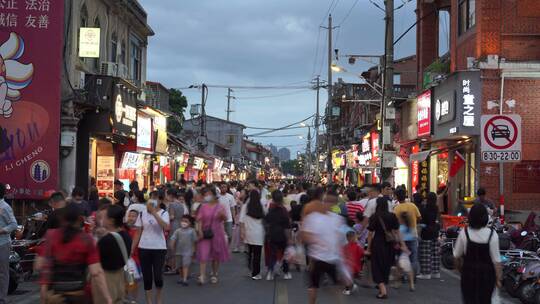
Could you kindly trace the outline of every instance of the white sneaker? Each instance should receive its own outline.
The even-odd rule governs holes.
[[[269,271],[268,272],[266,278],[267,281],[270,281],[274,280],[274,276],[273,272]]]
[[[260,274],[257,275],[252,277],[253,280],[262,280],[262,275]]]
[[[429,274],[420,274],[419,276],[418,274],[416,278],[422,280],[427,280],[431,279],[431,275]]]
[[[438,279],[442,278],[441,277],[441,274],[439,273],[433,273],[432,275],[431,273],[431,278]]]
[[[346,288],[347,289],[344,289],[342,293],[344,294],[342,295],[350,296],[352,292],[351,290]]]
[[[283,278],[286,280],[291,280],[292,278],[292,274],[290,272],[286,272],[288,273],[285,273]]]

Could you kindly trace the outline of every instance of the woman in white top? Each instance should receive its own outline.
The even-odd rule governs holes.
[[[249,198],[246,203],[242,207],[240,216],[241,234],[241,238],[248,247],[248,266],[251,271],[252,280],[259,280],[263,278],[260,273],[261,263],[261,256],[265,233],[263,224],[264,210],[261,200],[261,196],[258,191],[252,190],[249,194]]]
[[[158,207],[158,202],[155,200],[149,200],[144,210],[140,214],[135,224],[137,231],[134,238],[132,246],[132,255],[138,247],[144,285],[146,302],[148,304],[154,303],[152,297],[152,284],[155,283],[156,291],[156,304],[162,304],[163,271],[167,249],[165,237],[165,231],[169,230],[169,216],[168,212]]]
[[[461,287],[464,304],[490,304],[492,295],[496,286],[500,287],[502,274],[498,235],[494,230],[487,227],[489,215],[486,208],[480,204],[475,204],[470,210],[468,218],[469,226],[461,231],[456,242],[454,249],[454,257],[463,261],[461,277]]]

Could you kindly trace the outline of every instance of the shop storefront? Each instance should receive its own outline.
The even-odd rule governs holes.
[[[118,155],[117,151],[126,149],[129,144],[135,140],[137,133],[137,93],[136,88],[120,78],[92,76],[88,81],[90,87],[100,99],[90,100],[95,107],[85,113],[79,123],[77,134],[77,160],[76,185],[86,189],[92,186],[96,187],[100,196],[113,196],[113,184],[118,172],[121,155]]]
[[[448,207],[451,211],[455,206],[458,200],[467,200],[474,196],[478,185],[478,176],[479,160],[476,156],[479,148],[480,120],[481,110],[481,99],[480,72],[459,72],[452,75],[432,90],[432,114],[433,134],[429,143],[430,155],[424,162],[428,162],[427,166],[429,173],[429,191],[436,191],[445,187],[450,180],[449,199],[450,204]],[[465,159],[465,164],[454,177],[449,176],[449,172],[457,152]]]

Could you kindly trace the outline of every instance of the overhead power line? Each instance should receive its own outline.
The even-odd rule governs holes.
[[[305,93],[309,91],[312,91],[312,89],[306,90],[308,89],[297,89],[301,91],[299,91],[286,93],[270,95],[260,96],[237,96],[236,99],[259,99],[270,98],[286,96],[301,94]]]
[[[249,137],[255,137],[257,136],[269,134],[274,132],[284,130],[290,127],[297,125],[310,119],[314,117],[314,115],[312,115],[307,118],[297,122],[292,123],[288,125],[278,128],[277,128],[267,131],[257,133],[248,135],[245,136]]]

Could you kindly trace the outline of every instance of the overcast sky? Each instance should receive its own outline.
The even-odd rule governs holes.
[[[384,13],[368,0],[180,0],[139,0],[148,13],[148,22],[157,34],[149,40],[147,80],[158,81],[168,87],[183,88],[193,84],[244,86],[274,86],[293,85],[308,86],[310,80],[318,74],[326,80],[327,31],[318,27],[327,24],[327,15],[330,5],[335,25],[341,25],[334,32],[334,48],[339,48],[341,54],[382,54],[384,45]],[[307,89],[287,90],[258,90],[234,89],[234,95],[238,98],[233,104],[232,120],[250,127],[280,127],[307,118],[315,113],[315,91]],[[207,104],[207,114],[225,118],[227,89],[210,88]],[[397,37],[415,22],[415,0],[396,11],[395,32]],[[264,144],[272,143],[278,147],[287,146],[294,152],[305,149],[306,140],[295,137],[260,137],[253,139]],[[396,45],[396,58],[415,54],[415,30],[412,31]],[[183,90],[190,104],[200,103],[200,90]],[[341,64],[351,72],[362,73],[370,64],[357,64],[351,67],[342,59]],[[273,133],[268,135],[307,135],[307,130],[297,129]],[[353,75],[334,75],[334,80],[341,77],[349,81],[357,81]],[[321,111],[323,112],[327,92],[321,92]],[[253,134],[261,130],[246,129],[246,134]],[[383,0],[372,0],[383,7]],[[397,7],[403,0],[396,0]],[[270,98],[249,98],[274,96]]]

